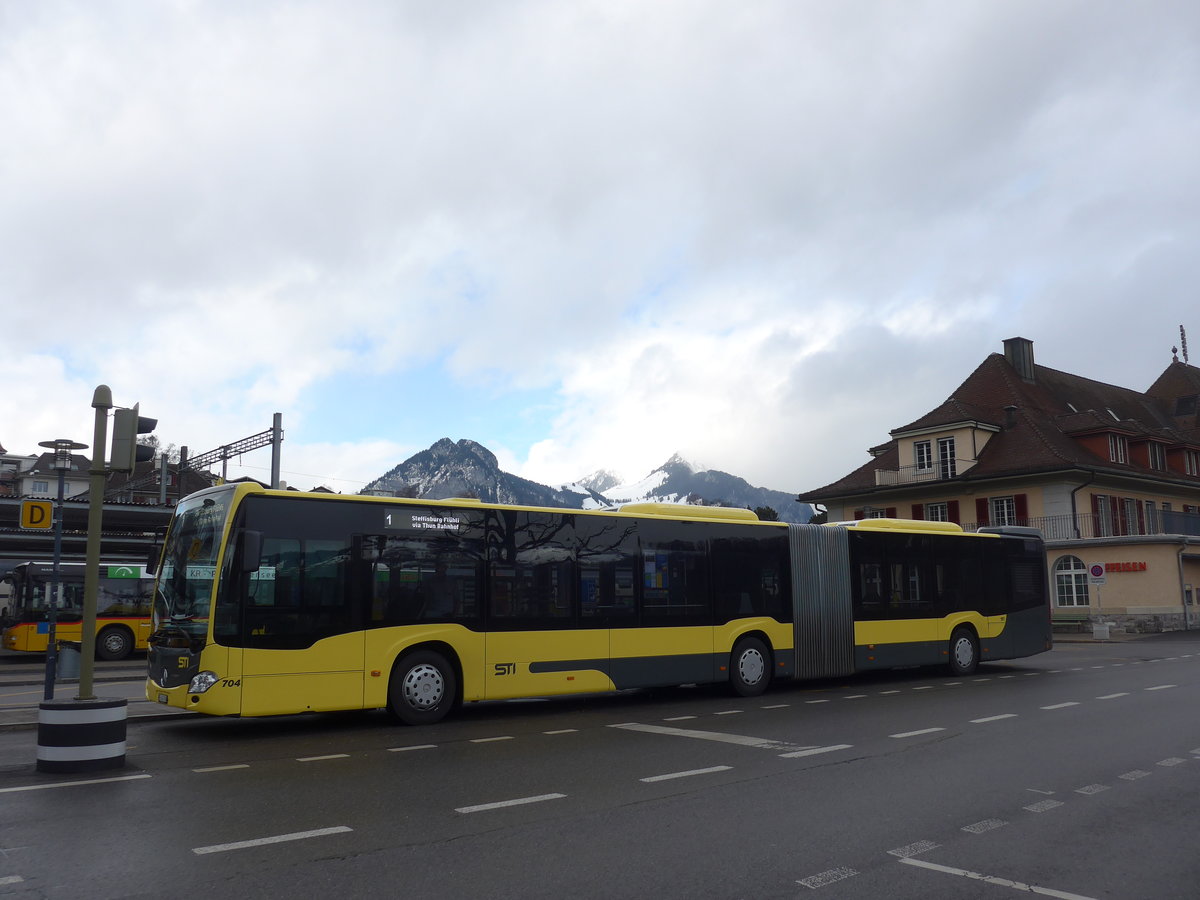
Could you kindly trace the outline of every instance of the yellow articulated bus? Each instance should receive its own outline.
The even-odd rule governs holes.
[[[744,697],[761,694],[774,679],[827,677],[883,667],[947,664],[959,674],[973,671],[979,661],[1032,655],[1052,647],[1043,547],[1037,532],[969,534],[944,523],[873,520],[830,526],[761,522],[747,510],[640,503],[608,512],[518,507],[461,500],[430,501],[275,491],[242,483],[203,490],[179,502],[166,541],[157,582],[146,694],[152,701],[212,715],[260,716],[315,711],[385,708],[410,725],[437,722],[459,703],[681,684],[725,682]]]
[[[135,650],[146,650],[151,627],[151,604],[154,580],[143,565],[124,563],[101,562],[99,569],[96,630],[96,657],[107,660],[125,659]],[[13,583],[8,607],[0,611],[0,646],[8,650],[43,653],[47,650],[49,630],[48,613],[53,592],[54,572],[52,563],[31,561],[17,565],[4,577]],[[85,564],[69,562],[59,565],[59,587],[55,612],[56,640],[81,642]]]

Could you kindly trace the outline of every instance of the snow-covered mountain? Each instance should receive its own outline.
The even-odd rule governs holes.
[[[583,509],[607,508],[634,502],[694,503],[754,508],[771,507],[782,521],[807,522],[814,512],[809,505],[796,502],[793,493],[754,487],[740,477],[716,470],[700,470],[677,455],[639,481],[625,485],[610,471],[600,470],[568,485],[546,486],[502,471],[494,454],[475,441],[442,439],[366,485],[361,493],[440,499],[473,495],[488,502]]]

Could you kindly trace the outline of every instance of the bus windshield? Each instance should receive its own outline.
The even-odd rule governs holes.
[[[192,641],[202,641],[206,638],[213,586],[216,576],[217,557],[233,492],[227,490],[194,496],[180,502],[164,550],[162,566],[158,576],[154,619],[155,629],[183,631]]]

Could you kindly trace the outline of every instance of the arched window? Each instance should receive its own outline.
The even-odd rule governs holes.
[[[1056,605],[1061,607],[1090,606],[1088,586],[1088,569],[1079,558],[1072,556],[1064,556],[1055,561],[1053,569],[1056,593]]]

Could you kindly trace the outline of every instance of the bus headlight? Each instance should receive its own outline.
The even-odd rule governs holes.
[[[215,672],[209,671],[202,671],[192,678],[189,687],[189,693],[199,694],[206,693],[219,680],[219,676]]]

